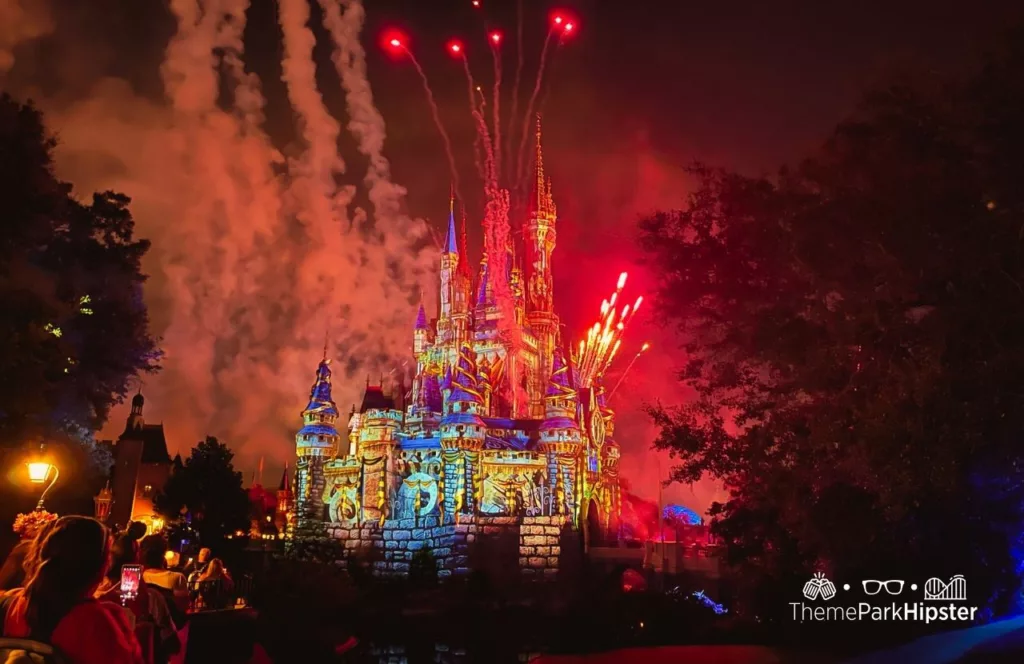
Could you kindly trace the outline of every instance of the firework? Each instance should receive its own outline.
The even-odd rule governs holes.
[[[512,94],[507,133],[508,147],[507,151],[509,160],[508,168],[510,172],[515,165],[512,160],[513,136],[514,124],[518,108],[518,96],[524,63],[524,45],[523,0],[517,0],[517,41],[516,45],[517,61],[512,90]]]
[[[562,12],[557,12],[552,16],[551,25],[542,48],[537,74],[532,92],[527,104],[525,114],[516,164],[515,181],[521,184],[526,175],[525,171],[528,167],[527,152],[527,141],[529,134],[529,125],[532,118],[534,108],[541,90],[551,42],[556,35],[560,35],[560,44],[568,37],[575,32],[575,22]]]
[[[449,166],[451,179],[460,198],[461,194],[458,174],[449,136],[441,120],[438,107],[426,73],[407,45],[404,37],[397,33],[391,33],[386,42],[390,48],[407,56],[421,78],[422,83],[436,128],[441,136]]]
[[[649,349],[651,345],[649,342],[645,342],[632,359],[625,369],[613,388],[608,394],[607,398],[610,399],[621,385],[624,379],[641,355]]]
[[[500,106],[500,93],[502,77],[502,63],[500,47],[503,36],[501,32],[494,30],[489,33],[489,40],[493,61],[494,74],[493,101],[493,144],[495,179],[501,179],[501,141]]]
[[[578,387],[585,388],[590,387],[603,376],[620,349],[624,332],[634,317],[643,299],[640,295],[632,305],[627,304],[620,311],[615,307],[627,279],[627,273],[623,272],[619,277],[616,289],[608,299],[602,301],[599,320],[588,330],[586,338],[580,341],[577,348],[573,350],[573,359]],[[650,346],[645,345],[641,352]]]

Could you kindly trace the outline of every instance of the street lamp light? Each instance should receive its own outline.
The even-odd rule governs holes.
[[[44,500],[46,495],[56,482],[59,476],[59,469],[54,465],[45,461],[34,461],[26,464],[30,481],[34,484],[41,484],[49,481],[49,483],[43,491],[36,507],[36,511],[42,511],[44,506]]]

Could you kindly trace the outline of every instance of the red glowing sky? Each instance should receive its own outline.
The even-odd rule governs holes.
[[[579,0],[542,6],[526,1],[524,90],[532,85],[541,44],[552,25],[561,31],[549,63],[550,84],[543,86],[545,161],[559,209],[559,237],[555,260],[556,300],[571,338],[578,338],[623,270],[630,271],[629,293],[649,291],[653,278],[634,268],[633,231],[637,217],[655,209],[683,205],[688,186],[681,167],[696,159],[757,174],[799,157],[853,107],[865,85],[903,69],[943,69],[958,66],[970,50],[1022,16],[1018,2],[992,0],[972,5],[972,11],[920,0],[804,4],[783,9],[769,3],[613,3]],[[39,100],[70,147],[102,141],[130,143],[118,159],[84,149],[59,152],[59,172],[85,186],[113,181],[152,182],[156,190],[126,191],[139,199],[139,231],[170,249],[157,204],[176,205],[178,190],[161,190],[164,167],[145,148],[175,134],[162,112],[161,62],[176,25],[164,6],[115,0],[18,0],[24,11],[14,23],[0,11],[0,22],[16,26],[0,39],[0,88]],[[491,84],[491,47],[503,51],[506,83],[514,71],[515,3],[450,0],[426,3],[373,0],[363,35],[374,98],[387,124],[387,149],[394,181],[408,188],[407,209],[439,229],[446,215],[449,183],[442,149],[415,72],[399,51],[407,47],[427,71],[451,137],[470,211],[479,214],[480,188],[473,180],[473,136],[461,67],[451,55],[465,55],[485,90]],[[631,333],[634,350],[623,348],[623,363],[648,338],[654,349],[636,365],[614,401],[626,472],[646,495],[655,495],[654,480],[671,462],[646,450],[654,432],[641,410],[644,402],[685,400],[673,378],[673,368],[680,360],[671,334],[657,326],[649,306]],[[236,404],[232,390],[261,390],[262,374],[247,377],[242,388],[210,377],[210,365],[176,349],[178,384],[219,391],[218,411],[200,432],[187,399],[150,397],[146,416],[165,423],[172,446],[184,450],[204,433],[228,437],[229,426],[251,414]],[[273,3],[253,3],[245,36],[246,65],[261,78],[268,134],[285,155],[294,156],[299,135],[282,78],[280,36]],[[279,405],[285,419],[233,441],[245,468],[266,454],[268,469],[285,461],[290,450],[287,414],[300,410],[317,358],[297,352],[287,356],[297,369],[295,400]],[[344,123],[345,100],[329,63],[330,54],[321,28],[316,27],[318,79],[326,107]],[[154,277],[148,298],[155,327],[161,335],[170,323],[173,278],[150,264]],[[222,333],[210,360],[216,368],[245,351],[259,370],[260,354]],[[710,485],[671,488],[666,496],[700,510],[719,493]],[[111,119],[139,128],[141,117],[167,133],[127,132]],[[278,345],[295,330],[262,330],[264,345]],[[474,261],[479,259],[479,231],[471,223],[470,240]],[[348,157],[353,143],[343,131],[340,150]],[[117,410],[109,433],[115,434],[124,414]],[[158,377],[146,391],[159,394]],[[271,305],[288,310],[284,297]],[[140,168],[153,177],[137,178]],[[308,323],[322,331],[322,320]]]

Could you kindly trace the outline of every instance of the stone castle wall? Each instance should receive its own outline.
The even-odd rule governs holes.
[[[369,567],[373,574],[380,576],[407,576],[415,564],[414,557],[422,550],[428,550],[434,559],[439,579],[465,575],[478,570],[492,577],[508,578],[510,574],[533,579],[550,579],[555,577],[559,569],[576,562],[580,545],[579,533],[571,528],[564,516],[494,517],[479,516],[463,516],[458,523],[439,524],[436,516],[386,520],[382,528],[378,523],[365,523],[360,526],[301,520],[293,535],[297,542],[333,541],[339,564],[350,566],[357,564]]]

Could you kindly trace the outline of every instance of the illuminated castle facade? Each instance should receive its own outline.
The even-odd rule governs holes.
[[[464,241],[456,235],[454,205],[450,206],[447,233],[440,263],[440,305],[437,319],[429,320],[422,305],[411,330],[416,368],[409,390],[401,382],[392,390],[367,382],[362,403],[344,418],[332,398],[330,359],[320,362],[296,442],[297,463],[293,483],[297,521],[293,539],[328,537],[345,540],[344,551],[368,548],[382,552],[374,564],[379,572],[403,574],[416,550],[430,549],[442,575],[469,570],[472,545],[488,534],[502,534],[505,542],[518,542],[518,552],[504,554],[527,574],[551,574],[560,566],[567,540],[583,534],[589,543],[616,537],[621,502],[618,477],[619,448],[614,439],[614,414],[607,406],[602,385],[579,390],[565,356],[552,279],[552,255],[557,238],[556,210],[543,166],[538,126],[533,200],[523,231],[523,247],[508,246],[504,284],[499,284],[485,254],[476,271],[471,268]],[[512,313],[514,327],[502,318]],[[516,256],[526,256],[525,270]]]

